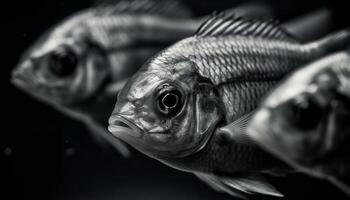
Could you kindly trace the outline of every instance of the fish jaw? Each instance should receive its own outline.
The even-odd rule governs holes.
[[[42,92],[37,88],[37,83],[26,76],[20,73],[14,71],[10,80],[11,83],[16,87],[28,95],[42,102],[52,105],[56,105],[56,103],[49,98],[44,96]]]
[[[33,69],[33,65],[30,61],[26,61],[19,64],[19,65],[14,68],[11,74],[11,82],[15,84],[17,86],[23,86],[24,83],[30,82],[30,78],[33,78],[32,67]]]
[[[132,122],[131,121],[131,120],[127,118],[120,114],[115,114],[111,116],[109,120],[109,124],[108,129],[114,136],[123,138],[123,136],[121,135],[130,134],[131,136],[132,137],[141,137],[143,132],[143,130]]]
[[[35,76],[35,75],[32,70],[33,66],[31,62],[27,61],[26,61],[17,66],[12,72],[10,81],[13,85],[27,93],[37,98],[42,99],[43,99],[42,95],[36,87],[38,86],[38,82],[39,78]]]
[[[13,71],[11,77],[10,82],[17,87],[23,89],[25,89],[28,82],[28,79],[24,76],[22,75],[20,71],[16,69],[16,70]]]
[[[171,135],[165,132],[150,132],[133,122],[134,121],[132,115],[127,115],[120,113],[113,113],[109,120],[109,124],[108,129],[112,134],[114,136],[120,139],[129,144],[139,151],[149,156],[153,156],[166,155],[170,153],[167,149],[163,149],[162,141],[167,141],[171,140]]]

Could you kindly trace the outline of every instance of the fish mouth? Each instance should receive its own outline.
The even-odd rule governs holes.
[[[14,85],[20,88],[25,88],[32,87],[36,85],[36,82],[33,80],[36,80],[36,77],[27,70],[25,69],[20,68],[22,67],[16,67],[12,72],[10,82]]]
[[[137,137],[143,136],[142,135],[144,131],[138,126],[130,120],[120,114],[114,114],[110,117],[109,122],[108,130],[114,135],[117,136],[128,134],[126,135],[131,135]]]
[[[10,80],[11,83],[15,86],[19,88],[24,88],[27,82],[18,76],[14,76],[16,77],[12,77]]]
[[[30,78],[18,73],[13,73],[11,78],[10,81],[13,85],[21,89],[27,89],[34,88],[36,84],[33,80],[30,79]]]

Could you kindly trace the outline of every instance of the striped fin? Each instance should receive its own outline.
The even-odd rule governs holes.
[[[272,196],[279,197],[285,196],[275,189],[275,187],[268,183],[262,176],[256,175],[249,175],[241,177],[233,177],[219,176],[214,174],[198,173],[194,173],[198,178],[206,183],[210,186],[215,190],[220,192],[224,192],[237,197],[244,199],[248,199],[249,195],[259,194]]]
[[[100,15],[108,15],[128,13],[139,14],[147,14],[158,15],[168,17],[187,18],[192,16],[191,11],[183,4],[181,0],[98,0],[95,4],[97,11]]]
[[[196,173],[194,173],[197,177],[198,178],[209,186],[213,189],[218,192],[224,192],[232,196],[237,197],[243,199],[248,199],[247,194],[231,187],[226,184],[225,184],[216,176],[198,172]]]
[[[297,42],[293,37],[280,26],[279,27],[279,22],[273,19],[266,20],[258,19],[250,19],[241,17],[237,17],[233,15],[229,16],[225,16],[223,12],[219,13],[215,13],[206,21],[200,26],[195,35],[203,37],[210,36],[215,36],[236,35],[257,37],[264,38],[280,40],[295,42]]]
[[[227,125],[222,127],[217,130],[217,134],[224,140],[227,142],[233,141],[237,143],[249,145],[255,145],[255,142],[250,138],[246,132],[247,126],[255,112],[251,112],[244,115],[231,123],[227,124]]]

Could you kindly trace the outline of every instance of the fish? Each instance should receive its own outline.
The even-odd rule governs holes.
[[[157,52],[180,39],[193,34],[204,19],[200,17],[194,17],[190,9],[180,1],[174,0],[122,0],[120,1],[103,1],[90,8],[78,12],[64,19],[41,36],[22,56],[17,67],[13,70],[11,80],[13,84],[38,100],[51,106],[68,116],[84,123],[100,145],[104,147],[112,145],[126,157],[130,154],[125,145],[110,134],[107,130],[107,122],[111,111],[114,106],[116,94],[122,87],[126,81],[146,60]],[[267,5],[259,4],[245,4],[234,8],[229,12],[237,12],[241,15],[260,16],[270,16],[270,9]]]
[[[348,122],[350,118],[350,49],[333,53],[304,66],[289,76],[269,94],[261,104],[249,124],[247,130],[248,136],[263,148],[280,159],[284,161],[299,171],[310,175],[314,177],[324,179],[333,183],[350,196],[350,160],[347,152],[349,152],[350,130],[350,126]]]
[[[249,140],[244,139],[246,126],[262,97],[286,75],[303,64],[310,62],[350,42],[350,33],[347,29],[339,31],[312,42],[301,44],[291,36],[273,20],[252,19],[217,13],[204,22],[193,36],[183,39],[160,52],[145,63],[127,82],[118,95],[115,107],[109,119],[109,131],[116,137],[124,141],[142,153],[173,168],[194,174],[218,191],[244,198],[252,194],[262,194],[276,196],[284,196],[275,187],[266,181],[265,174],[283,173],[285,167],[282,163]]]

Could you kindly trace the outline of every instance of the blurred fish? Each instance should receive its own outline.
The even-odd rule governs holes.
[[[309,174],[318,177],[327,179],[334,183],[350,195],[350,158],[348,154],[349,150],[350,134],[350,51],[343,51],[327,56],[308,65],[294,73],[288,78],[272,92],[267,97],[253,118],[248,129],[249,135],[259,144],[264,148],[296,168]]]
[[[292,70],[303,64],[316,59],[328,52],[350,42],[350,32],[343,31],[327,36],[320,40],[305,44],[301,44],[296,41],[272,20],[266,21],[223,16],[218,14],[209,19],[202,25],[194,36],[180,41],[159,53],[145,64],[126,84],[119,94],[116,106],[109,120],[109,129],[112,134],[128,143],[139,151],[172,167],[195,174],[214,188],[242,198],[247,194],[264,194],[278,196],[283,196],[275,188],[264,180],[261,174],[266,173],[273,173],[283,167],[279,161],[266,153],[248,141],[240,140],[225,126],[234,122],[235,131],[243,132],[251,113],[256,107],[262,96],[266,94],[279,80]]]
[[[121,1],[101,2],[98,6],[84,10],[67,18],[48,31],[32,46],[27,51],[23,56],[17,68],[13,71],[12,82],[17,86],[40,100],[53,106],[71,117],[84,122],[101,142],[107,140],[124,154],[128,156],[128,152],[122,143],[108,133],[105,124],[115,103],[116,94],[132,74],[151,56],[162,49],[180,39],[193,34],[202,22],[202,18],[191,18],[191,12],[177,0],[123,0]],[[270,8],[262,4],[246,4],[229,11],[250,16],[270,16]]]
[[[296,18],[283,23],[283,27],[285,27],[291,35],[295,36],[299,41],[306,42],[317,39],[323,36],[331,31],[333,26],[333,20],[334,10],[327,8],[321,8],[308,13],[303,15]]]

